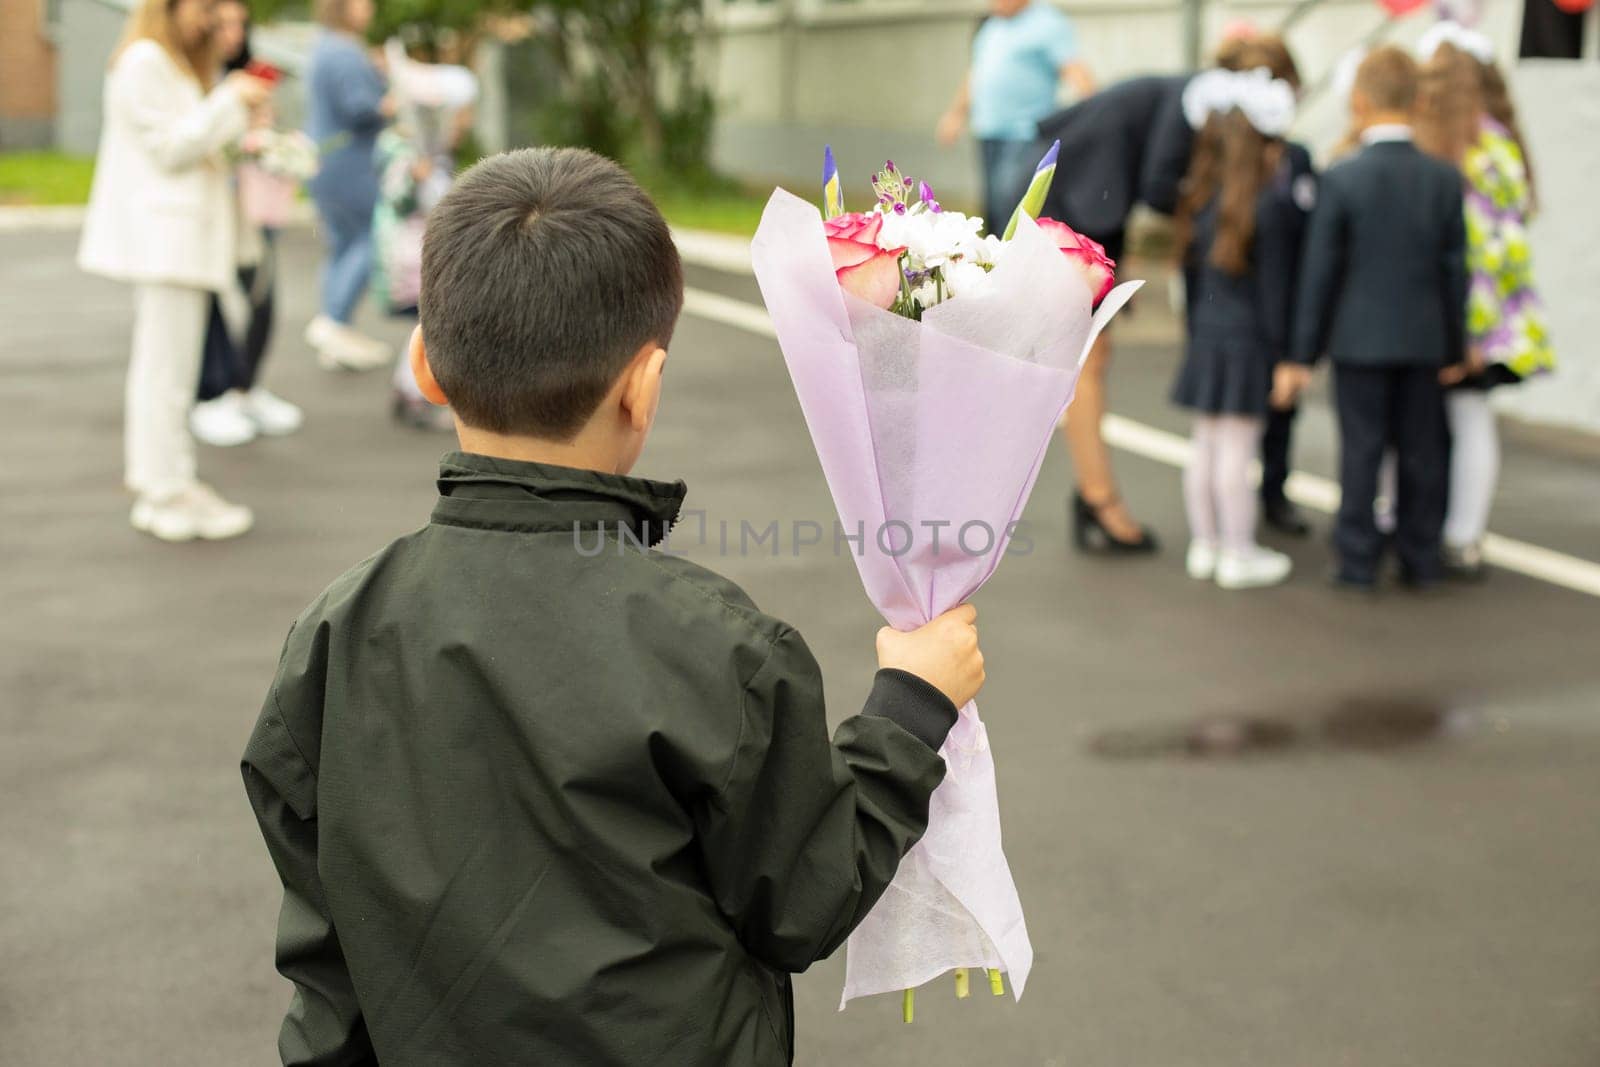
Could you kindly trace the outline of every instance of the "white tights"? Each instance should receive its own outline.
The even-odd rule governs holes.
[[[1444,544],[1454,548],[1464,548],[1478,544],[1485,536],[1500,471],[1500,444],[1495,416],[1486,391],[1473,389],[1456,389],[1446,393],[1446,411],[1451,437],[1448,502],[1443,534]],[[1394,504],[1397,478],[1393,451],[1386,453],[1381,469],[1376,519],[1379,529],[1387,533],[1394,531]]]
[[[1252,463],[1257,457],[1265,420],[1258,417],[1234,415],[1205,415],[1195,418],[1192,437],[1193,453],[1184,473],[1183,486],[1188,520],[1194,540],[1217,545],[1225,551],[1244,554],[1255,548],[1255,528],[1257,516],[1257,494],[1250,477]]]
[[[1477,544],[1485,536],[1500,469],[1500,443],[1494,414],[1486,390],[1454,389],[1446,395],[1447,414],[1451,435],[1450,477],[1444,535],[1446,545],[1460,549]]]

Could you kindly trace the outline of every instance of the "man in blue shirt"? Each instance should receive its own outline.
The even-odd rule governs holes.
[[[1056,110],[1059,85],[1065,79],[1079,96],[1091,93],[1095,87],[1089,71],[1079,60],[1075,29],[1069,18],[1048,0],[993,0],[990,13],[974,37],[971,68],[953,103],[939,123],[938,137],[947,146],[954,144],[968,125],[980,144],[984,176],[984,215],[990,231],[1000,232],[1020,199],[1038,160],[1038,121]]]

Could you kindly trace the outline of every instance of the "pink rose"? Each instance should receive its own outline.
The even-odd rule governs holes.
[[[824,221],[825,234],[831,238],[839,238],[867,243],[876,243],[883,221],[883,215],[875,211],[870,213],[846,213]]]
[[[1065,224],[1049,218],[1040,218],[1035,221],[1039,227],[1058,247],[1080,271],[1092,295],[1092,306],[1097,306],[1115,285],[1115,263],[1106,254],[1105,248],[1096,242],[1078,233]]]
[[[828,246],[838,282],[843,289],[878,307],[886,309],[893,304],[901,289],[902,281],[899,259],[905,248],[885,249],[867,241],[828,236]]]

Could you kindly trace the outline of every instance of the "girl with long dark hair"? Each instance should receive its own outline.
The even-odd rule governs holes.
[[[1187,294],[1187,350],[1171,394],[1175,403],[1194,412],[1193,453],[1184,476],[1184,497],[1192,537],[1186,562],[1189,575],[1233,590],[1281,583],[1291,571],[1290,559],[1255,542],[1259,500],[1249,477],[1265,425],[1274,366],[1289,350],[1289,327],[1303,224],[1291,187],[1282,180],[1286,130],[1293,114],[1294,93],[1288,84],[1260,70],[1241,74],[1219,71],[1204,76],[1210,82],[1195,85],[1185,107],[1201,122],[1175,216]]]

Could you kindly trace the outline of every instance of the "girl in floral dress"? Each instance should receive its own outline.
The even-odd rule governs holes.
[[[1425,100],[1418,142],[1459,164],[1464,176],[1470,286],[1468,308],[1469,353],[1466,362],[1443,373],[1452,443],[1448,506],[1444,535],[1446,568],[1456,576],[1474,578],[1483,575],[1482,544],[1499,476],[1501,446],[1488,391],[1552,369],[1555,363],[1542,303],[1534,284],[1527,227],[1536,204],[1531,169],[1506,85],[1488,48],[1475,49],[1467,42],[1439,44],[1427,65],[1434,105]]]

